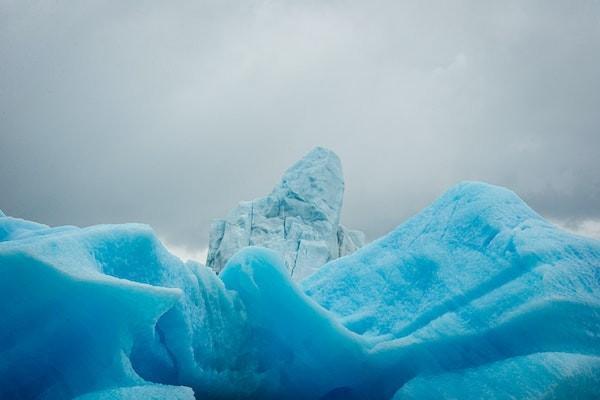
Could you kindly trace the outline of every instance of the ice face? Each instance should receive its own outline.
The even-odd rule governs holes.
[[[184,263],[167,252],[149,227],[136,224],[56,228],[8,217],[0,218],[0,292],[3,296],[0,323],[0,398],[86,399],[129,398],[192,398],[213,399],[281,399],[574,398],[599,398],[600,388],[600,242],[566,233],[547,223],[509,190],[485,184],[468,182],[454,187],[434,203],[386,236],[348,256],[328,263],[299,285],[290,278],[285,260],[277,252],[259,247],[246,247],[232,256],[219,276],[200,264]]]
[[[227,293],[222,282],[213,272],[195,263],[184,263],[167,252],[148,226],[136,224],[95,226],[83,229],[72,227],[52,227],[7,217],[0,219],[0,291],[6,296],[0,318],[0,398],[44,398],[69,399],[81,394],[110,388],[136,386],[151,382],[191,386],[200,395],[206,390],[225,397],[240,389],[231,387],[231,382],[246,379],[250,388],[253,376],[238,368],[223,369],[223,365],[240,365],[247,332],[235,297]]]
[[[138,400],[142,399],[147,400],[193,400],[195,399],[193,390],[187,387],[177,386],[171,386],[156,384],[145,384],[145,385],[114,388],[89,393],[75,398],[75,400]]]
[[[393,399],[436,400],[442,398],[469,399],[502,398],[511,399],[569,399],[573,398],[594,399],[598,397],[598,388],[600,384],[600,357],[567,352],[540,352],[528,355],[518,356],[462,370],[429,376],[423,376],[412,379],[397,392]]]
[[[474,307],[496,309],[494,313],[485,317],[488,322],[503,318],[495,303],[501,297],[506,312],[520,310],[535,299],[536,303],[572,292],[585,296],[590,290],[582,276],[594,276],[598,253],[597,242],[564,233],[545,221],[513,193],[505,189],[484,184],[467,182],[456,186],[429,207],[391,233],[345,259],[334,261],[302,283],[307,293],[325,307],[340,316],[351,330],[373,337],[406,337],[444,319],[456,318],[456,312]],[[588,296],[591,302],[595,296]]]
[[[219,273],[228,260],[239,250],[248,246],[261,246],[275,250],[281,254],[288,269],[294,280],[299,280],[313,273],[326,262],[351,253],[364,244],[364,236],[361,232],[349,230],[340,225],[340,216],[344,187],[343,177],[340,160],[332,151],[322,148],[316,148],[286,171],[280,182],[268,196],[247,202],[242,202],[223,219],[215,221],[211,227],[207,265]]]
[[[113,245],[120,243],[119,238],[125,236],[137,243],[145,242],[147,230],[142,227],[127,225],[118,227],[100,226],[83,230],[72,227],[53,228],[12,218],[0,218],[0,291],[4,295],[0,317],[0,398],[47,398],[66,399],[99,388],[137,384],[144,382],[132,369],[128,355],[136,338],[151,335],[158,317],[174,306],[181,295],[181,289],[156,286],[121,278],[120,273],[154,276],[157,272],[149,265],[148,270],[142,269],[147,248],[139,248],[139,254],[134,250],[128,253]]]
[[[395,369],[393,380],[402,387],[396,398],[524,398],[563,398],[567,392],[575,397],[592,398],[598,395],[600,375],[598,353],[600,321],[600,242],[563,232],[544,220],[513,193],[505,189],[481,183],[467,182],[454,187],[429,207],[389,234],[345,258],[331,262],[301,284],[311,298],[330,311],[349,329],[370,342],[375,352]],[[456,384],[472,377],[477,383],[466,385]]]

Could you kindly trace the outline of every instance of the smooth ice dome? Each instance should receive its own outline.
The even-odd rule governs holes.
[[[184,263],[167,252],[149,227],[136,224],[54,228],[10,217],[0,217],[0,292],[3,296],[0,325],[0,399],[192,399],[397,399],[595,399],[600,397],[600,242],[559,230],[539,216],[509,190],[481,183],[467,182],[454,187],[427,208],[385,236],[350,255],[332,261],[298,285],[291,278],[284,260],[276,251],[248,246],[231,257],[218,277],[212,270],[195,263]]]
[[[348,229],[340,224],[344,185],[342,170],[340,160],[332,151],[317,147],[286,171],[280,182],[268,196],[251,201],[242,202],[223,219],[217,220],[211,225],[207,265],[219,273],[228,260],[239,250],[248,246],[262,246],[279,252],[283,257],[285,264],[294,280],[299,280],[313,273],[326,262],[351,253],[364,244],[364,233]]]

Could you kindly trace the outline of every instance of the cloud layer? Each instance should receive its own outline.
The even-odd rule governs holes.
[[[268,193],[285,168],[316,145],[327,146],[341,155],[346,177],[344,224],[364,230],[372,239],[390,230],[459,180],[483,180],[512,188],[543,215],[576,228],[600,219],[600,3],[595,1],[464,2],[328,1],[213,1],[147,2],[142,9],[137,2],[5,2],[0,9],[0,206],[9,214],[49,223],[86,225],[104,222],[139,221],[149,223],[169,242],[195,251],[206,246],[209,223],[240,201]]]

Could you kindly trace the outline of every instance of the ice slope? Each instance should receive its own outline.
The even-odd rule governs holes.
[[[228,214],[226,218],[217,220],[211,225],[207,265],[220,273],[228,260],[238,251],[247,246],[262,246],[279,252],[283,257],[286,265],[295,280],[299,280],[311,274],[328,261],[351,253],[364,244],[364,234],[358,231],[350,230],[340,224],[340,217],[344,188],[343,174],[339,158],[330,150],[317,147],[287,170],[279,183],[268,196],[250,201],[242,202]]]
[[[193,390],[189,388],[180,386],[176,387],[154,384],[148,384],[144,385],[115,388],[98,391],[79,396],[74,400],[167,400],[193,400],[195,399]]]
[[[508,190],[486,184],[465,182],[451,189],[436,202],[386,236],[352,254],[329,263],[299,286],[289,276],[283,257],[270,250],[250,246],[233,255],[220,275],[200,265],[182,262],[167,252],[147,226],[135,224],[53,228],[9,217],[0,217],[0,328],[0,398],[82,399],[187,398],[210,399],[324,399],[531,398],[598,398],[600,394],[600,243],[560,231],[545,221]]]
[[[0,289],[4,296],[0,316],[0,399],[39,399],[172,398],[190,398],[191,387],[198,398],[279,398],[283,393],[318,398],[339,380],[357,378],[356,365],[349,369],[336,367],[340,358],[364,353],[352,338],[352,334],[332,319],[292,283],[283,262],[278,255],[265,249],[248,248],[234,257],[220,279],[209,269],[196,264],[185,264],[168,253],[147,226],[135,224],[98,226],[82,229],[74,227],[54,228],[4,216],[0,221]],[[333,353],[336,357],[322,357],[327,352]]]
[[[482,183],[466,182],[454,187],[429,207],[389,234],[351,255],[329,263],[302,283],[307,294],[335,315],[348,328],[370,342],[372,355],[380,366],[383,384],[406,385],[398,393],[397,398],[423,398],[428,386],[438,385],[429,397],[471,398],[469,393],[494,393],[491,397],[508,398],[513,393],[518,398],[529,389],[523,385],[540,385],[541,375],[551,384],[529,398],[553,397],[553,390],[568,390],[585,398],[593,398],[599,395],[600,311],[600,242],[563,232],[541,218],[511,191]],[[477,385],[462,388],[454,383],[468,377],[476,377]],[[520,379],[511,380],[507,370],[512,370]],[[581,385],[570,385],[573,381],[588,382]],[[561,353],[553,358],[546,353]]]
[[[136,337],[148,334],[162,313],[170,309],[181,295],[181,289],[158,287],[119,278],[117,269],[122,263],[118,256],[111,259],[103,257],[104,263],[97,261],[98,254],[106,250],[106,241],[97,241],[98,237],[117,235],[116,228],[101,226],[86,230],[70,227],[55,228],[3,216],[0,220],[0,292],[2,296],[0,317],[0,398],[70,398],[93,389],[114,385],[139,384],[143,382],[135,373],[127,356]]]
[[[242,324],[234,297],[226,295],[222,282],[208,269],[192,263],[185,264],[167,252],[148,226],[135,224],[95,226],[83,229],[72,227],[53,228],[15,218],[3,217],[0,221],[0,291],[4,298],[0,312],[0,398],[68,398],[97,389],[142,385],[145,381],[197,387],[200,394],[208,386],[212,392],[231,394],[231,382],[246,379],[250,385],[254,375],[246,377],[243,370],[223,370],[222,364],[236,365],[236,354],[243,354],[239,347],[244,345]]]
[[[569,353],[535,353],[533,354],[513,357],[477,367],[431,376],[421,376],[410,381],[395,394],[394,400],[412,399],[419,400],[451,398],[452,399],[597,399],[600,386],[600,357]]]

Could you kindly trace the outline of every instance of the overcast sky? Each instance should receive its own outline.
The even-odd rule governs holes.
[[[150,223],[171,246],[194,253],[206,247],[210,221],[223,215],[239,201],[266,195],[288,166],[318,144],[332,149],[341,157],[347,182],[343,221],[349,227],[364,230],[371,239],[386,233],[460,180],[481,180],[510,187],[544,216],[581,232],[600,237],[600,1],[442,1],[438,2],[362,1],[267,1],[243,0],[147,2],[47,1],[0,0],[0,208],[8,214],[54,225],[135,222]]]

